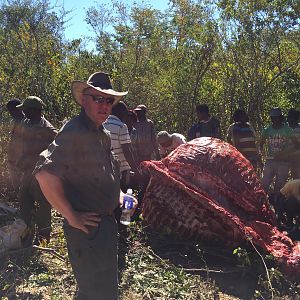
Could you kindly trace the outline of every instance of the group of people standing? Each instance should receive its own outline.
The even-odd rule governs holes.
[[[209,137],[222,138],[219,120],[210,115],[208,106],[204,103],[196,107],[198,122],[191,127],[186,138],[181,134],[161,131],[156,134],[154,123],[147,118],[147,107],[141,103],[131,111],[121,99],[128,93],[114,91],[108,74],[96,71],[86,82],[76,80],[71,83],[71,91],[74,99],[81,109],[79,114],[70,120],[58,131],[46,120],[42,113],[45,105],[41,99],[35,96],[29,96],[22,102],[16,98],[7,103],[7,108],[14,120],[8,152],[8,166],[13,186],[19,191],[20,215],[29,228],[27,237],[32,237],[33,222],[37,225],[36,241],[43,239],[50,241],[51,225],[51,205],[64,217],[64,229],[70,261],[74,272],[78,287],[77,299],[117,299],[117,225],[124,194],[132,185],[139,173],[138,166],[142,161],[163,158],[180,145],[199,137]],[[233,115],[234,123],[228,128],[227,141],[234,145],[256,168],[260,160],[261,149],[266,146],[267,153],[262,180],[266,192],[275,176],[276,178],[274,190],[280,189],[289,176],[290,164],[281,156],[291,143],[298,147],[300,140],[299,112],[293,110],[286,124],[280,108],[273,108],[270,113],[271,124],[262,131],[260,143],[249,122],[246,112],[240,109],[236,110]],[[292,174],[293,178],[299,178],[299,168],[293,165]],[[138,204],[134,197],[133,213]]]
[[[293,108],[289,110],[286,120],[279,106],[271,109],[269,114],[270,124],[265,127],[259,135],[257,133],[249,122],[249,118],[245,110],[241,109],[235,110],[232,117],[234,122],[228,128],[225,140],[237,148],[251,163],[256,170],[259,166],[263,169],[262,176],[262,183],[265,190],[268,193],[274,179],[275,179],[273,191],[276,193],[281,189],[291,174],[292,179],[300,179],[300,163],[298,149],[300,152],[300,126],[299,122],[300,116],[300,112]],[[196,107],[198,122],[191,127],[187,135],[189,141],[199,137],[212,137],[222,139],[220,124],[219,120],[210,115],[208,106],[204,103]],[[174,146],[170,148],[168,152],[172,151],[179,145],[185,143],[185,137],[176,133],[171,135],[164,131],[158,133],[157,137],[160,147],[163,148],[165,141],[170,140],[170,136],[174,142]],[[265,163],[262,162],[262,157],[265,157]]]
[[[284,116],[280,107],[274,107],[269,111],[270,124],[264,128],[259,135],[249,123],[249,118],[245,110],[241,109],[235,110],[233,114],[233,123],[229,126],[225,139],[242,153],[244,157],[248,159],[257,172],[259,168],[262,170],[261,179],[263,187],[268,196],[269,201],[274,207],[279,227],[282,223],[291,232],[300,225],[300,126],[299,122],[300,116],[300,112],[293,108],[288,110],[287,119]],[[205,104],[201,104],[196,107],[198,122],[191,127],[187,135],[189,141],[199,137],[213,137],[222,139],[220,127],[220,122],[214,117],[209,114],[209,107]],[[174,136],[174,142],[177,134],[167,135]],[[296,220],[295,225],[293,221],[294,217]],[[174,150],[177,146],[168,150]],[[182,138],[180,144],[184,143]],[[283,216],[286,212],[286,218]],[[263,156],[265,159],[263,163]]]
[[[12,99],[7,104],[7,108],[12,118],[11,138],[8,145],[8,153],[7,158],[9,171],[12,185],[18,193],[18,200],[20,204],[20,215],[28,227],[28,232],[27,236],[33,236],[33,231],[32,222],[36,223],[38,229],[35,242],[37,243],[42,240],[50,241],[51,225],[51,207],[49,203],[45,198],[39,187],[37,182],[32,174],[41,152],[46,149],[53,140],[57,133],[57,131],[48,120],[46,120],[42,113],[45,106],[44,102],[39,97],[33,96],[29,96],[22,102],[18,99]],[[35,210],[36,202],[38,205]],[[36,210],[35,214],[32,212]]]

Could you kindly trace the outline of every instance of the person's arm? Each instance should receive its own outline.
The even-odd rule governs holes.
[[[182,144],[185,144],[187,142],[185,137],[183,135],[179,137],[179,139],[178,146]]]
[[[58,177],[44,170],[41,170],[35,174],[35,176],[45,197],[52,206],[68,221],[69,225],[82,231],[88,234],[88,230],[87,226],[97,227],[101,219],[99,215],[95,213],[89,212],[78,212],[74,211],[70,203],[66,198],[64,191],[62,180]]]
[[[216,120],[215,125],[215,137],[220,139],[222,138],[221,134],[221,130],[220,121],[218,119],[214,119]]]
[[[261,137],[259,145],[259,150],[262,155],[263,155],[264,151],[264,148],[268,137],[267,136],[267,129],[263,129],[261,135]]]
[[[294,146],[299,147],[300,146],[300,142],[298,141],[297,137],[293,135],[291,138],[291,140]]]
[[[155,129],[154,124],[151,120],[151,138],[154,149],[155,155],[157,160],[160,160],[161,158],[160,153],[158,148],[158,144],[156,138],[157,135]]]
[[[137,164],[134,158],[133,152],[132,145],[131,143],[127,143],[125,144],[121,144],[122,149],[126,160],[130,166],[133,172],[136,172],[137,168]]]
[[[253,126],[250,123],[249,126],[253,134],[255,140],[255,144],[257,152],[257,162],[259,167],[262,168],[263,168],[262,153],[259,142],[259,138],[257,133]]]
[[[260,141],[259,148],[261,153],[263,153],[265,142],[266,144],[266,138],[264,137],[262,137]]]
[[[159,149],[160,157],[163,158],[167,156],[167,152],[165,148],[160,145],[158,147]]]
[[[226,141],[234,146],[235,144],[234,145],[233,134],[233,124],[231,124],[228,128],[227,132]]]
[[[51,141],[49,143],[49,144],[54,140],[56,135],[57,135],[58,131],[53,127],[49,127],[51,128],[48,128],[47,136],[47,140]]]
[[[127,125],[124,123],[122,127],[120,129],[118,137],[119,137],[119,142],[122,148],[123,153],[126,160],[130,166],[133,172],[135,172],[137,168],[137,164],[134,157],[133,150],[129,133]]]
[[[194,134],[193,125],[188,131],[187,137],[187,141],[190,141],[194,139]]]
[[[21,151],[17,161],[16,162],[16,166],[19,170],[23,172],[27,171],[32,163],[32,155],[31,150],[32,152],[33,141],[31,131],[32,129],[29,124],[29,120],[24,118],[21,122],[20,134],[21,144]]]

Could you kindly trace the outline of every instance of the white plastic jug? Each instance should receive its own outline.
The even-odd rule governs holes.
[[[21,239],[22,235],[27,227],[27,226],[24,221],[20,219],[16,219],[11,225],[7,225],[0,228],[0,253],[2,253],[8,250],[21,248]]]

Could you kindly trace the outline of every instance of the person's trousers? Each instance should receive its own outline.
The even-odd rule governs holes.
[[[35,222],[38,228],[38,234],[40,238],[44,238],[49,241],[50,237],[51,229],[51,207],[49,203],[44,196],[35,177],[29,173],[25,173],[23,177],[21,185],[19,194],[20,208],[20,216],[29,227],[32,227]]]
[[[294,179],[300,179],[300,166],[299,164],[300,162],[298,162],[294,164],[291,167],[291,177]],[[300,161],[300,158],[299,159]]]
[[[280,161],[278,161],[270,159],[271,160],[266,160],[263,171],[262,180],[263,187],[267,194],[269,192],[270,188],[270,187],[275,177],[274,188],[274,194],[277,194],[282,187],[283,187],[287,180],[289,175],[289,171],[290,165],[288,162]]]
[[[11,183],[14,190],[18,191],[21,183],[22,172],[16,167],[16,162],[8,161],[7,165],[9,173]]]
[[[64,228],[65,236],[67,244],[69,258],[77,284],[78,290],[75,300],[118,300],[118,277],[117,254],[117,225],[113,216],[102,216],[98,227],[89,227],[89,235],[80,230],[72,227],[65,221]]]
[[[131,177],[130,170],[124,170],[126,171],[122,171],[121,174],[120,183],[120,187],[123,193],[126,193],[128,188],[132,188],[131,184],[130,180],[131,182]]]

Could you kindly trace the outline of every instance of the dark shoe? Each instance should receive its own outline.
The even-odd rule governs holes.
[[[27,227],[23,234],[21,238],[21,247],[24,248],[28,247],[32,245],[33,245],[34,232],[34,228],[31,228]]]

